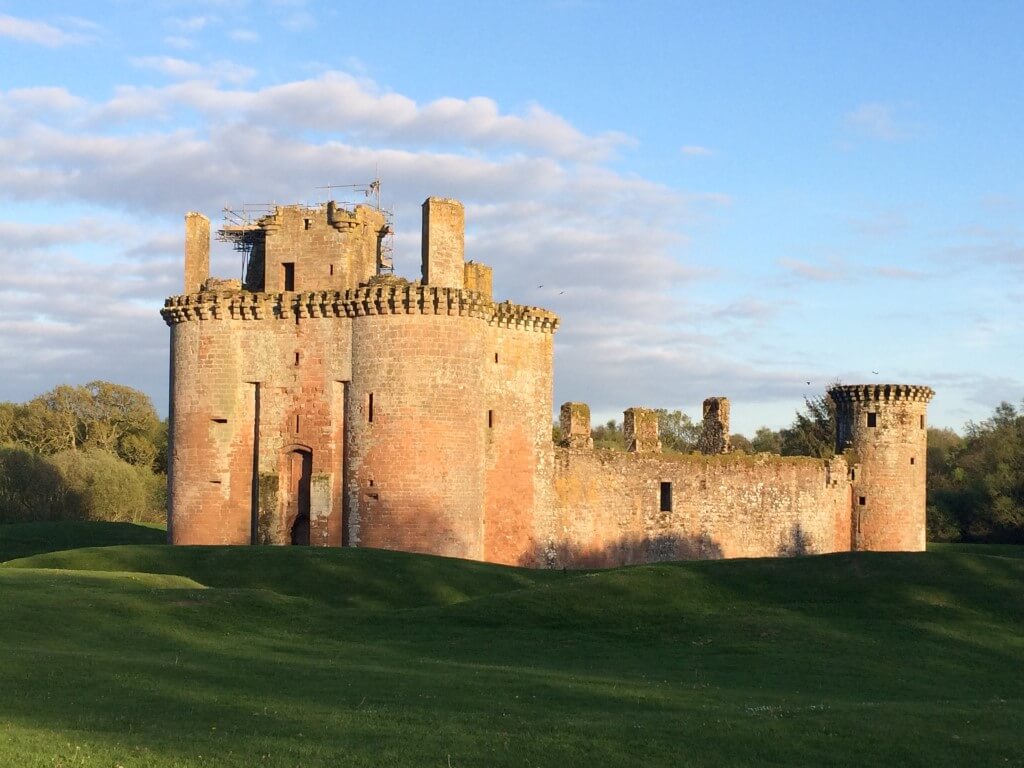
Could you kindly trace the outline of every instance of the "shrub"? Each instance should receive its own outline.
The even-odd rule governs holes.
[[[81,451],[65,451],[53,457],[52,461],[70,492],[71,498],[78,501],[78,509],[73,512],[80,519],[128,522],[154,522],[163,520],[162,498],[164,492],[164,478],[156,476],[148,467],[130,465],[110,452],[98,449],[88,449]]]
[[[50,459],[21,446],[0,446],[0,523],[82,519],[82,502],[66,483],[59,470]]]

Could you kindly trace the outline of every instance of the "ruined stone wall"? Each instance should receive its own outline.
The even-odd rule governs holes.
[[[852,385],[833,388],[829,393],[836,405],[837,427],[837,452],[851,449],[858,462],[853,482],[853,547],[859,550],[894,551],[924,551],[926,542],[926,503],[927,405],[934,393],[929,387],[890,384],[886,385]]]
[[[336,207],[333,203],[316,207],[282,206],[259,222],[264,233],[261,250],[253,252],[253,258],[263,258],[263,285],[249,288],[274,293],[286,290],[286,264],[293,265],[293,291],[344,290],[356,287],[376,275],[379,240],[385,225],[383,214],[375,209],[360,205],[351,211]]]
[[[850,549],[850,492],[845,461],[841,458],[827,462],[811,458],[733,455],[703,456],[555,448],[553,487],[556,515],[542,537],[544,543],[536,558],[523,564],[553,567],[605,566],[686,558],[754,557],[843,551]],[[662,489],[662,483],[671,483],[668,500]]]

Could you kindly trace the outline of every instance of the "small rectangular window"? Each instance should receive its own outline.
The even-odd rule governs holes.
[[[297,366],[300,364],[300,353],[295,351],[294,356],[294,365]]]
[[[497,363],[499,362],[499,354],[496,352],[495,351],[494,358],[494,362]]]
[[[859,497],[859,502],[858,502],[860,506],[865,506],[866,504],[866,497],[862,496]]]
[[[295,433],[299,433],[300,429],[300,415],[296,413],[295,420]]]
[[[283,275],[284,291],[295,291],[295,264],[293,263],[282,263]]]
[[[671,482],[660,482],[660,511],[665,512],[671,512],[673,507],[672,484]]]
[[[369,393],[367,400],[367,419],[369,423],[372,423],[374,419],[374,397],[373,393]]]
[[[867,415],[867,425],[869,428],[873,428],[877,426],[877,413],[873,412],[869,412]]]
[[[222,424],[226,424],[228,420],[225,418],[215,417],[211,419],[215,423]]]
[[[494,425],[494,410],[488,410],[487,415],[487,422],[488,428],[493,429]]]
[[[925,427],[925,417],[922,413],[919,418],[920,429],[924,429]]]
[[[334,275],[334,265],[332,264],[330,265],[329,266],[329,275],[332,276]]]
[[[307,230],[311,229],[312,224],[312,220],[309,218],[305,218],[304,221],[304,229]]]
[[[915,465],[915,457],[911,457],[910,459],[910,463],[911,465]]]

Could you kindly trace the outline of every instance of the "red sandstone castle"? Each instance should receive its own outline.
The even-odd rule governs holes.
[[[464,259],[464,212],[459,201],[431,198],[422,205],[422,280],[413,282],[386,274],[386,215],[371,205],[281,206],[255,220],[227,225],[219,232],[249,254],[244,281],[209,279],[210,220],[196,212],[186,215],[185,293],[168,299],[161,313],[171,329],[168,536],[173,544],[295,544],[376,547],[534,566],[606,565],[683,558],[763,556],[855,550],[922,550],[925,545],[926,410],[932,389],[905,385],[842,386],[829,392],[837,407],[839,455],[831,460],[729,453],[728,400],[706,400],[700,455],[662,454],[653,411],[633,407],[624,413],[627,453],[593,449],[587,405],[567,402],[560,411],[564,445],[552,444],[552,351],[558,316],[542,309],[493,300],[490,267]]]

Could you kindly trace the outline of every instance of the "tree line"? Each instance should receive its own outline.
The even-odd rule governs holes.
[[[0,402],[0,522],[77,519],[143,522],[162,522],[165,518],[166,494],[167,426],[158,416],[148,396],[132,388],[103,381],[94,381],[82,386],[61,385],[24,403]]]

